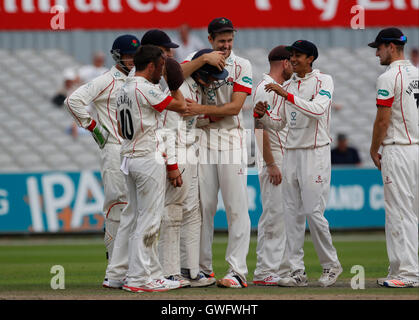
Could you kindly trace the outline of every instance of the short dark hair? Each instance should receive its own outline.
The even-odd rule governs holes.
[[[152,62],[157,65],[158,61],[163,55],[163,51],[158,47],[154,45],[141,45],[137,51],[136,52],[134,58],[134,64],[137,72],[138,71],[143,71],[147,66],[150,62]]]
[[[392,42],[384,42],[384,45],[387,47],[392,43],[395,45],[397,51],[400,53],[404,51],[404,44],[400,44],[392,41]]]

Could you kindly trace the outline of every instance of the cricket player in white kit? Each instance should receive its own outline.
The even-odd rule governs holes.
[[[291,271],[290,275],[280,280],[278,285],[285,286],[307,286],[308,282],[303,259],[304,255],[303,247],[307,220],[314,246],[323,269],[323,273],[319,280],[320,286],[329,286],[335,283],[342,270],[336,251],[333,245],[328,223],[324,216],[324,212],[329,194],[331,174],[330,146],[331,140],[329,132],[331,106],[334,87],[332,77],[322,73],[317,69],[312,70],[312,63],[318,56],[317,47],[312,43],[305,40],[297,40],[292,46],[287,47],[291,52],[291,63],[295,72],[286,91],[277,84],[269,84],[264,88],[269,92],[273,91],[287,100],[284,108],[280,108],[280,115],[281,121],[274,121],[268,116],[269,124],[279,130],[288,124],[288,133],[286,142],[283,169],[283,194],[287,236],[287,257],[289,261]],[[259,102],[254,110],[261,116],[265,114],[267,107],[266,102]]]
[[[184,117],[178,113],[164,110],[163,115],[163,127],[169,132],[165,136],[177,141],[173,143],[168,141],[167,155],[168,161],[173,158],[177,162],[182,173],[183,184],[181,188],[175,188],[166,187],[165,212],[162,222],[159,241],[159,255],[165,276],[169,279],[181,281],[182,286],[201,287],[212,285],[216,282],[211,278],[207,278],[199,270],[199,260],[201,225],[201,213],[199,203],[198,174],[198,147],[196,143],[197,133],[196,129],[197,121],[197,116]],[[203,88],[210,86],[213,81],[224,80],[227,75],[226,69],[219,71],[216,67],[205,64],[184,81],[180,89],[184,97],[202,104]],[[212,49],[204,49],[199,51],[193,56],[192,60],[213,51]],[[170,147],[176,145],[176,149]]]
[[[284,255],[286,243],[285,219],[283,209],[281,175],[285,144],[287,132],[287,128],[277,131],[263,125],[263,118],[259,120],[256,114],[255,121],[255,132],[257,145],[262,156],[257,158],[258,164],[263,212],[259,220],[256,252],[257,256],[256,268],[254,272],[253,283],[259,285],[278,285],[279,277],[286,275],[289,270],[284,262]],[[275,121],[280,121],[279,114],[279,109],[284,107],[285,99],[272,92],[268,94],[265,90],[265,86],[270,83],[278,84],[288,88],[288,81],[293,74],[293,70],[290,61],[290,52],[283,46],[277,46],[270,51],[268,58],[270,65],[270,72],[263,75],[263,78],[256,87],[253,97],[253,102],[265,101],[269,104],[268,113]]]
[[[251,94],[252,84],[252,75],[250,62],[235,55],[232,50],[235,30],[230,20],[223,18],[216,18],[209,23],[208,30],[208,38],[214,50],[225,52],[225,69],[229,72],[225,82],[220,82],[216,87],[207,89],[204,99],[205,105],[198,105],[195,101],[187,99],[187,107],[194,107],[195,113],[208,116],[209,124],[202,128],[202,133],[200,137],[199,176],[199,182],[202,222],[200,262],[200,270],[209,277],[214,277],[212,263],[212,247],[214,227],[214,218],[217,208],[219,189],[221,192],[226,210],[229,237],[226,253],[226,260],[229,265],[229,269],[225,277],[216,281],[219,287],[242,288],[247,287],[246,278],[248,271],[246,261],[250,239],[250,220],[248,212],[247,179],[247,156],[241,109],[247,96]],[[190,62],[193,53],[185,60]]]
[[[135,69],[135,77],[129,77],[124,87],[120,90],[117,98],[118,124],[121,135],[124,139],[121,149],[122,161],[121,170],[126,177],[128,192],[128,203],[121,215],[121,220],[114,246],[114,254],[106,272],[111,287],[124,289],[133,292],[146,292],[165,291],[180,287],[180,282],[168,280],[164,278],[161,266],[158,260],[157,241],[164,208],[164,199],[166,184],[166,168],[163,153],[159,148],[162,142],[157,130],[161,127],[161,112],[166,109],[181,112],[186,109],[184,99],[180,91],[176,89],[167,94],[162,91],[159,84],[165,60],[162,50],[156,46],[144,45],[139,48],[134,57]],[[173,187],[180,187],[182,183],[181,175],[176,163],[167,165],[168,175]]]
[[[388,28],[380,31],[375,41],[368,45],[376,50],[376,54],[380,59],[380,64],[388,66],[386,70],[377,80],[377,113],[374,125],[370,153],[375,164],[382,173],[384,188],[385,211],[386,215],[385,228],[387,251],[390,264],[387,277],[378,279],[378,284],[382,286],[400,288],[419,287],[418,236],[419,189],[418,185],[419,169],[419,143],[418,120],[419,78],[418,69],[405,59],[403,50],[407,39],[398,28]],[[379,153],[379,149],[382,145],[382,154]]]
[[[128,74],[133,66],[133,57],[140,44],[139,40],[134,35],[122,35],[114,41],[111,52],[116,64],[111,70],[80,87],[71,94],[65,101],[66,106],[78,125],[89,130],[100,147],[101,157],[101,172],[104,188],[105,199],[103,206],[103,213],[105,217],[105,243],[109,261],[112,256],[113,246],[119,224],[121,212],[126,204],[126,185],[122,174],[119,169],[121,161],[120,150],[122,139],[118,133],[115,101],[117,92],[125,82]],[[86,110],[90,104],[94,107],[98,117],[98,124]]]

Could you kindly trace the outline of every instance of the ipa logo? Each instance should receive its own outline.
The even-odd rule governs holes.
[[[50,272],[51,274],[55,274],[51,279],[50,285],[53,290],[61,289],[61,290],[65,289],[65,271],[63,266],[59,265],[54,265],[53,267],[52,265]]]

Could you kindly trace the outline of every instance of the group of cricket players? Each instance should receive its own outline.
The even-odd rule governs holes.
[[[304,246],[306,222],[323,271],[317,283],[324,287],[333,286],[343,270],[333,243],[328,222],[324,216],[331,181],[330,138],[331,110],[334,87],[333,78],[314,67],[318,56],[317,46],[308,40],[299,40],[290,45],[279,45],[272,49],[267,58],[270,68],[258,84],[253,84],[251,63],[233,53],[235,29],[229,19],[220,16],[208,24],[208,48],[193,52],[180,64],[173,59],[173,51],[178,47],[165,32],[155,29],[147,31],[141,39],[129,34],[120,36],[114,41],[111,52],[115,65],[107,72],[77,89],[65,101],[66,107],[79,126],[88,129],[99,146],[101,171],[104,188],[105,242],[108,260],[103,286],[137,293],[166,291],[184,287],[201,287],[246,288],[248,273],[246,260],[249,248],[251,228],[248,210],[246,133],[241,109],[250,94],[253,104],[254,130],[258,151],[259,178],[263,211],[258,224],[257,245],[257,264],[253,276],[253,285],[293,287],[309,285],[304,263]],[[383,176],[386,218],[385,231],[389,263],[388,275],[376,281],[381,286],[402,288],[419,287],[418,252],[418,192],[419,144],[417,99],[418,95],[418,69],[405,59],[403,49],[407,40],[400,29],[390,28],[381,31],[369,46],[375,48],[381,64],[388,68],[377,80],[377,113],[371,141],[371,157]],[[219,191],[223,199],[228,225],[228,241],[225,257],[229,267],[225,275],[215,278],[212,262],[214,223]],[[97,111],[94,117],[86,110],[89,105]]]

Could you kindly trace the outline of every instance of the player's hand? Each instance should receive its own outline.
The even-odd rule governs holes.
[[[271,163],[273,164],[267,165],[267,170],[269,177],[269,181],[274,185],[279,185],[282,181],[282,176],[281,172],[278,167],[275,163]]]
[[[370,151],[370,154],[373,161],[376,167],[381,171],[381,159],[382,157],[380,153],[372,151]]]
[[[287,97],[288,94],[289,93],[277,84],[271,83],[266,85],[265,86],[265,91],[269,93],[272,92],[274,92],[279,95],[283,97]]]
[[[208,53],[203,55],[205,63],[212,65],[216,67],[221,71],[222,71],[225,65],[225,57],[223,52],[221,51],[214,51],[210,53]]]
[[[266,102],[258,101],[254,109],[254,116],[258,118],[262,118],[265,114],[268,109],[268,103],[265,101]]]
[[[199,115],[202,114],[202,105],[199,104],[195,101],[191,99],[187,98],[185,99],[186,103],[186,111],[180,115],[184,116],[183,117]]]
[[[91,133],[94,139],[98,145],[100,149],[103,149],[108,139],[110,134],[108,130],[99,123],[98,122],[97,124],[95,120],[92,120],[91,124],[89,125],[88,130],[92,132]]]
[[[173,187],[181,187],[183,183],[182,177],[182,173],[178,170],[180,169],[175,169],[177,170],[168,171],[167,176],[168,174],[168,178]]]

